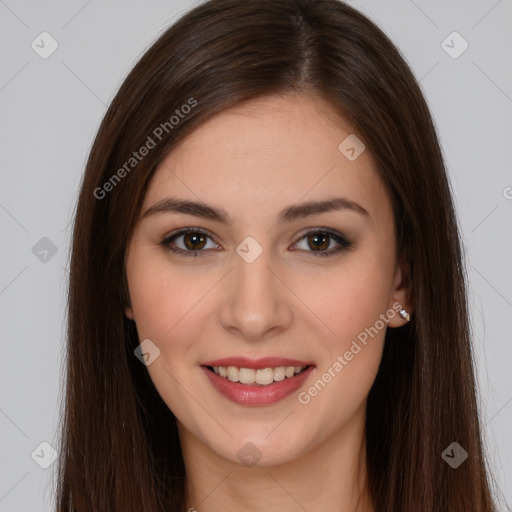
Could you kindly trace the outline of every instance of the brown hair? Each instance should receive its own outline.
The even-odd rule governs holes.
[[[124,266],[125,254],[146,190],[156,167],[176,144],[212,116],[244,101],[275,94],[310,93],[327,100],[362,136],[393,202],[399,257],[406,270],[409,296],[416,312],[407,326],[387,330],[382,362],[367,402],[367,463],[370,494],[377,512],[421,511],[426,512],[490,512],[495,510],[491,497],[480,432],[468,318],[465,277],[457,223],[445,169],[433,121],[416,80],[395,46],[370,20],[338,0],[211,0],[191,10],[160,36],[130,72],[107,111],[90,152],[78,200],[72,242],[68,307],[67,377],[57,500],[59,512],[136,512],[181,511],[185,506],[186,475],[174,416],[157,393],[145,368],[133,354],[139,342],[134,322],[124,316],[124,306],[129,303]],[[453,441],[458,443],[470,454],[467,460],[454,470],[440,456]],[[144,157],[132,162],[134,152],[149,142],[148,136],[155,144]],[[188,104],[187,114],[170,121],[176,110]]]

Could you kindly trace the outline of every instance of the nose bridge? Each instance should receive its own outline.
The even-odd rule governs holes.
[[[238,245],[234,258],[234,268],[231,274],[232,284],[229,288],[229,294],[224,303],[221,316],[222,321],[225,328],[238,330],[245,338],[255,340],[263,338],[268,330],[287,326],[291,320],[291,309],[282,284],[274,275],[272,256],[272,251],[264,247],[252,237],[248,237]]]

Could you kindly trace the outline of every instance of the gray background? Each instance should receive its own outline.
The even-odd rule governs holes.
[[[38,447],[45,441],[56,447],[65,327],[65,300],[71,216],[87,154],[106,107],[137,58],[172,21],[198,1],[40,1],[0,0],[0,143],[0,224],[2,233],[0,279],[0,330],[2,353],[0,360],[0,511],[42,512],[52,510],[55,464],[44,470],[37,463],[51,462],[49,447]],[[482,421],[489,458],[503,496],[512,503],[512,345],[510,337],[512,312],[512,0],[413,0],[370,0],[349,2],[374,20],[400,48],[420,82],[437,125],[451,179],[467,253],[467,261],[481,401]],[[30,46],[44,30],[50,33],[60,46],[45,60]],[[458,52],[464,42],[452,37],[442,47],[442,42],[455,30],[470,44],[467,50],[455,59],[445,51]],[[53,256],[48,240],[39,241],[45,236],[58,251]]]

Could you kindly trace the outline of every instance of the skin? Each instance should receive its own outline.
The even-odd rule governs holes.
[[[401,327],[405,322],[392,307],[398,303],[409,311],[401,270],[397,264],[396,241],[391,203],[368,149],[351,162],[337,148],[348,135],[356,132],[321,99],[302,95],[283,95],[254,100],[214,116],[175,148],[157,168],[144,200],[141,212],[170,195],[225,209],[232,219],[232,226],[182,213],[158,213],[139,220],[126,253],[126,268],[131,304],[124,313],[136,322],[140,340],[151,339],[161,353],[147,368],[159,394],[177,418],[187,475],[188,505],[201,512],[322,510],[326,511],[373,511],[365,486],[365,407],[381,358],[386,327],[380,329],[340,372],[307,404],[298,403],[297,392],[274,404],[265,406],[238,405],[216,392],[199,365],[208,360],[239,355],[254,358],[276,356],[314,362],[316,367],[299,391],[305,391],[349,349],[354,339],[388,310],[395,313],[386,328]],[[278,213],[290,204],[345,197],[366,209],[368,216],[349,210],[329,211],[278,225]],[[159,245],[166,236],[186,227],[201,228],[212,234],[203,241],[198,257],[180,256]],[[315,244],[303,236],[312,228],[326,228],[343,234],[354,245],[331,256],[315,256]],[[252,236],[264,250],[261,255],[249,264],[235,250],[247,236]],[[250,441],[262,456],[254,467],[245,466],[236,453]],[[194,247],[188,236],[179,236],[172,244],[176,248]],[[328,252],[340,245],[329,237],[321,250]]]

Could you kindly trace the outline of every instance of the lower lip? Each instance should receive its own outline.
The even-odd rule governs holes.
[[[227,398],[238,404],[244,405],[257,406],[273,404],[283,399],[298,389],[312,372],[315,367],[311,365],[299,374],[289,378],[265,386],[244,384],[237,382],[233,382],[226,378],[220,376],[203,366],[201,367],[206,374],[215,389]]]

